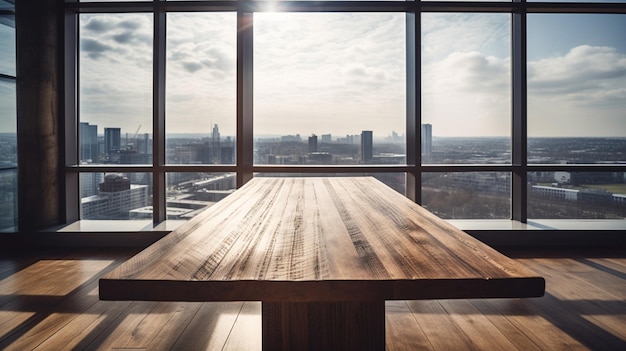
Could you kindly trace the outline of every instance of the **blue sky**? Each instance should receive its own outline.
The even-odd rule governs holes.
[[[298,14],[264,13],[255,16],[255,134],[356,134],[365,129],[374,130],[376,137],[404,131],[405,71],[404,14]],[[529,136],[626,136],[626,15],[549,15],[529,14],[528,19],[528,96]],[[433,124],[433,134],[437,136],[506,136],[510,134],[510,14],[439,14],[429,13],[422,16],[422,121]],[[152,18],[147,14],[81,15],[81,119],[103,127],[120,127],[131,134],[139,127],[141,133],[151,132],[152,94]],[[168,16],[167,130],[172,133],[209,132],[214,123],[219,124],[223,135],[233,135],[235,130],[236,63],[234,14],[212,13],[207,15],[175,13]],[[0,104],[2,117],[14,114],[9,103]],[[0,131],[13,131],[16,124],[3,122]],[[0,47],[6,47],[8,34],[0,31]]]
[[[553,15],[536,14],[528,16],[528,59],[529,95],[528,114],[529,136],[586,136],[626,136],[626,33],[626,15]]]

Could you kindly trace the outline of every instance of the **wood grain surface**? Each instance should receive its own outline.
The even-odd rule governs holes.
[[[372,177],[300,178],[273,178],[257,177],[223,200],[203,212],[110,273],[100,279],[100,299],[109,300],[221,301],[346,301],[510,297],[543,296],[545,285],[543,278],[442,220]]]

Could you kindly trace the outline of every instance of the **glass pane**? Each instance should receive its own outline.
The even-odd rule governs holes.
[[[150,164],[152,160],[152,46],[153,20],[151,14],[82,14],[80,18],[79,70],[80,94],[79,108],[80,118],[79,138],[80,142],[80,162],[86,164],[92,163],[97,164],[109,163],[116,164]],[[114,146],[105,147],[105,139]]]
[[[16,85],[15,81],[9,80],[0,80],[0,169],[6,168],[17,167],[17,142],[16,138],[17,128],[16,91]]]
[[[528,209],[528,217],[534,219],[626,219],[626,183],[625,172],[531,172],[527,175],[529,180]]]
[[[236,108],[236,13],[168,13],[167,29],[166,130],[167,163],[235,164]]]
[[[148,173],[80,173],[81,204],[82,210],[81,218],[97,220],[119,220],[152,219],[152,176]]]
[[[423,13],[422,21],[422,122],[430,127],[421,127],[424,140],[432,140],[432,148],[427,142],[422,151],[423,163],[510,163],[511,107],[511,85],[510,38],[511,16],[506,14],[434,13]]]
[[[167,183],[167,219],[180,219],[187,220],[231,194],[236,188],[236,173],[167,173],[166,177]]]
[[[254,177],[354,177],[371,176],[375,178],[401,194],[406,195],[406,173],[255,173]]]
[[[255,164],[262,164],[405,164],[405,71],[405,14],[353,13],[255,13],[254,18],[254,110]]]
[[[618,163],[626,160],[626,119],[623,114],[626,109],[626,42],[622,36],[626,31],[626,15],[533,14],[528,17],[528,163]]]
[[[17,169],[7,170],[0,170],[0,232],[17,232]],[[0,142],[5,143],[1,139]]]
[[[442,218],[447,219],[510,219],[510,173],[504,172],[464,172],[462,173],[423,173],[422,178],[422,206]]]
[[[15,22],[14,15],[6,15],[2,14],[0,17],[0,74],[12,76],[16,76],[16,55]]]

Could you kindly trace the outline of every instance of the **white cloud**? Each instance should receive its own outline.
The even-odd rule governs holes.
[[[276,133],[331,133],[337,135],[356,134],[365,129],[372,129],[379,135],[385,135],[394,130],[404,131],[405,109],[405,43],[404,16],[396,14],[263,14],[255,18],[255,133],[263,134]]]
[[[426,63],[437,61],[449,56],[451,52],[468,52],[477,51],[489,56],[506,57],[510,55],[510,36],[511,16],[504,14],[491,14],[487,13],[479,14],[459,13],[455,14],[445,13],[424,13],[421,17],[422,41],[422,61]]]
[[[573,136],[626,136],[626,64],[626,54],[618,52],[615,48],[584,45],[572,48],[566,55],[549,57],[528,63],[528,79],[529,95],[528,99],[529,135],[544,136],[562,135]]]
[[[565,97],[571,94],[577,95],[592,93],[597,96],[598,90],[612,90],[616,84],[623,87],[626,76],[626,54],[618,53],[614,48],[583,45],[573,48],[565,56],[555,56],[528,63],[528,84],[531,93],[539,95],[551,94]]]
[[[168,17],[167,48],[166,109],[166,132],[171,133],[210,133],[214,124],[219,124],[221,135],[234,135],[236,122],[236,19],[234,13],[170,13]]]
[[[572,49],[564,55],[547,57],[536,61],[528,62],[528,102],[529,136],[626,136],[626,55],[611,47],[598,47],[583,45]],[[440,60],[424,63],[422,74],[423,81],[422,88],[423,95],[422,108],[424,122],[433,123],[433,134],[438,135],[509,135],[511,110],[511,68],[509,58],[498,58],[476,51],[463,52],[453,51]]]
[[[433,134],[439,136],[510,136],[511,96],[510,25],[510,16],[499,14],[430,14],[422,15],[422,121],[433,125]]]
[[[373,129],[378,135],[405,129],[405,20],[403,14],[339,13],[255,13],[254,53],[255,132],[260,134],[279,133],[355,134],[364,129]],[[510,16],[498,14],[425,14],[423,18],[422,111],[424,122],[433,123],[434,135],[510,135],[511,105]],[[169,132],[209,132],[212,123],[218,123],[224,135],[234,135],[236,107],[236,14],[209,13],[205,14],[170,13],[168,17],[167,50],[167,127]],[[531,135],[615,135],[626,129],[626,55],[611,47],[584,45],[573,48],[565,54],[528,62],[529,110],[529,127]],[[119,126],[133,131],[140,122],[143,130],[150,129],[152,113],[152,25],[150,16],[143,14],[81,15],[81,110],[83,120],[104,126]]]
[[[134,131],[141,123],[143,132],[151,132],[152,121],[152,17],[148,14],[98,14],[98,15],[80,15],[80,107],[81,121],[97,124],[99,128],[110,127],[120,127],[129,132]]]

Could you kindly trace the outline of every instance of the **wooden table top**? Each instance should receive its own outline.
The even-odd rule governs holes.
[[[100,281],[100,298],[107,300],[220,301],[332,301],[512,297],[543,296],[545,285],[543,278],[437,217],[372,177],[265,178],[257,177],[235,192],[195,217],[105,276]]]

